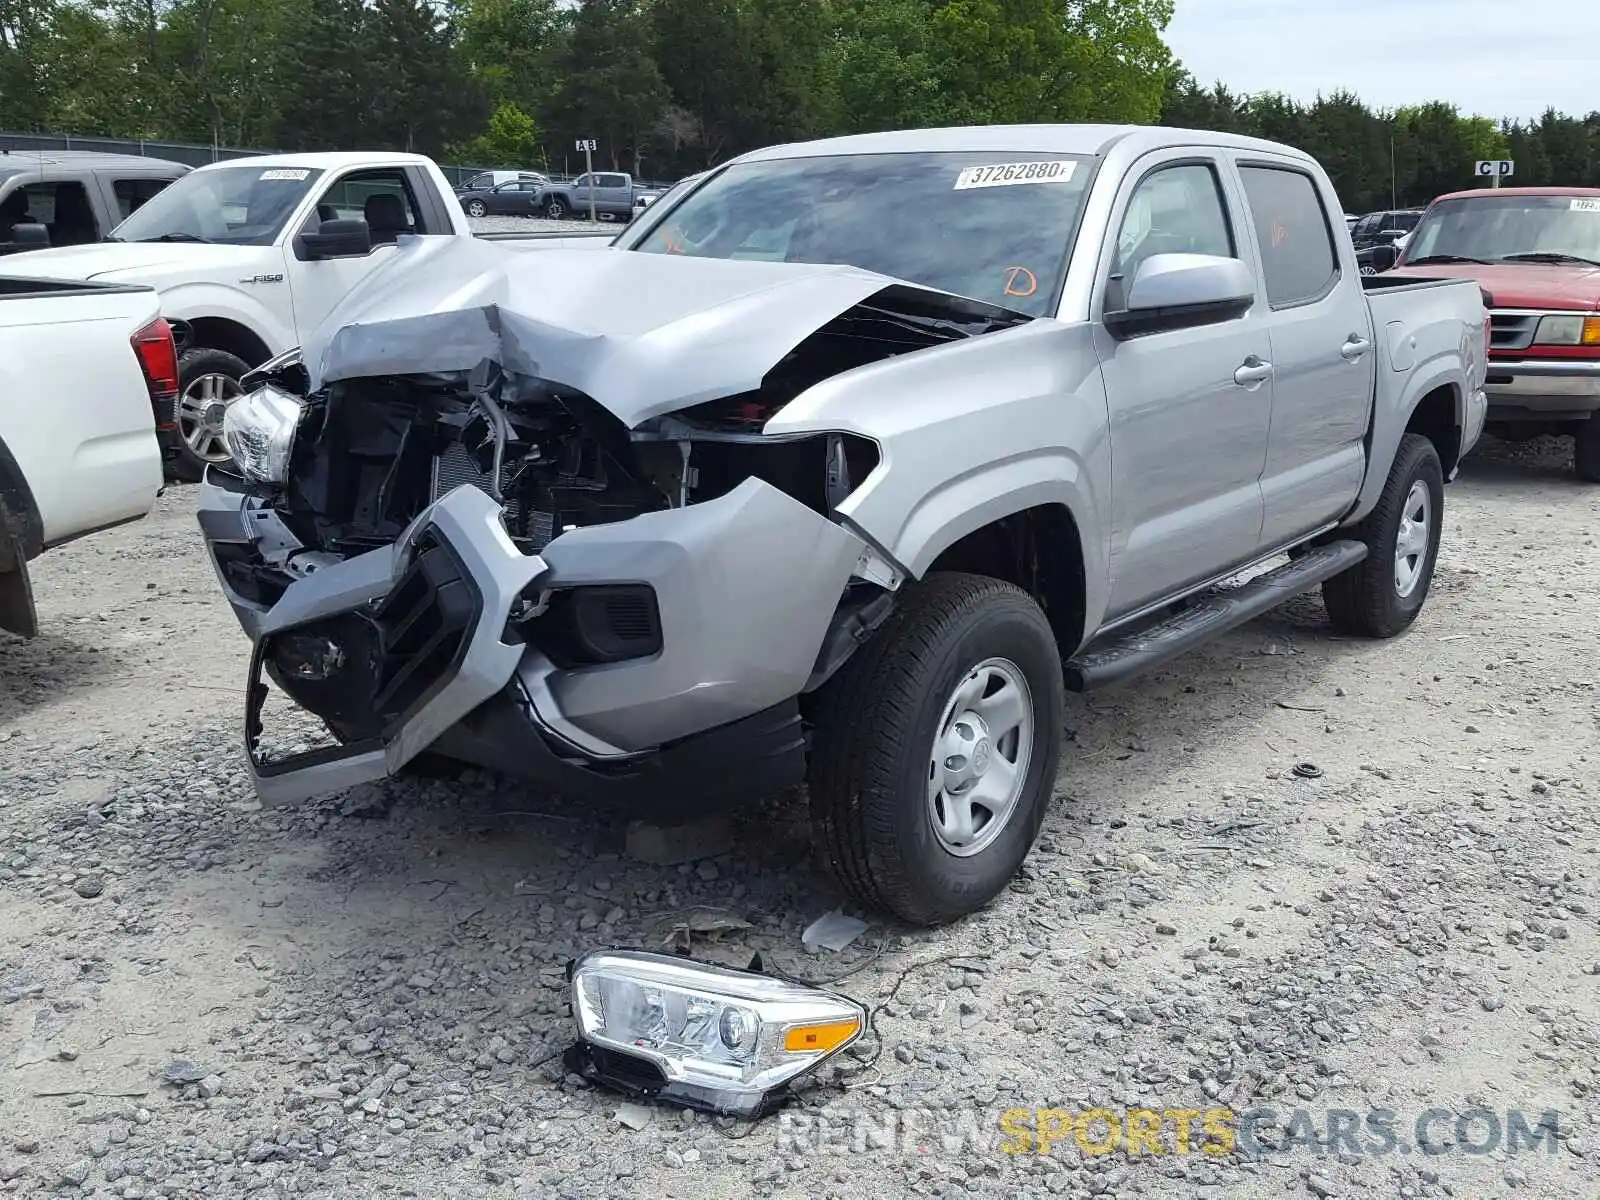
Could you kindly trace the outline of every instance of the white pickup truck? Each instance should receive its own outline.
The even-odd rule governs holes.
[[[196,169],[145,203],[100,243],[31,252],[7,259],[13,270],[36,277],[150,285],[160,292],[162,315],[171,323],[180,353],[180,388],[176,429],[165,438],[171,470],[181,479],[198,479],[208,463],[226,461],[221,422],[226,406],[240,394],[239,380],[248,370],[303,342],[350,290],[392,258],[397,240],[406,235],[462,239],[473,235],[459,202],[435,163],[420,154],[353,152],[266,156],[225,161]],[[492,238],[518,247],[603,246],[615,235],[601,234],[509,234]]]
[[[177,388],[177,355],[169,326],[160,316],[158,295],[151,288],[0,277],[0,629],[29,638],[38,632],[27,563],[41,552],[94,531],[138,519],[148,513],[162,485],[161,453],[156,434],[157,422],[170,421]]]

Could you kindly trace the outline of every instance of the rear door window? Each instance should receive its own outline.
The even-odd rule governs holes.
[[[165,179],[144,177],[136,178],[112,179],[112,188],[118,207],[121,219],[125,219],[172,182]]]
[[[627,187],[627,180],[626,176],[620,175],[609,174],[600,176],[598,186],[605,188],[620,189]]]
[[[1292,168],[1241,165],[1240,170],[1260,249],[1269,305],[1276,310],[1316,301],[1331,290],[1339,275],[1339,265],[1327,213],[1311,175]]]

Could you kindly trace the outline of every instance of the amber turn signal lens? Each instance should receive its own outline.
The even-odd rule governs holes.
[[[787,1052],[807,1052],[830,1051],[845,1044],[855,1037],[862,1027],[859,1021],[849,1020],[793,1027],[786,1031],[784,1047]]]

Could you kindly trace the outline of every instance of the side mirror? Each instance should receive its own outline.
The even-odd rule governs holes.
[[[1103,322],[1114,337],[1125,339],[1150,333],[1212,324],[1242,316],[1256,301],[1256,283],[1250,268],[1239,259],[1199,254],[1175,253],[1154,255],[1142,262],[1127,292],[1124,310],[1104,313]]]
[[[1377,232],[1374,236],[1374,240],[1379,243],[1388,244],[1392,243],[1405,235],[1406,231],[1397,229],[1387,229]]]
[[[20,223],[12,226],[10,242],[0,243],[0,254],[11,254],[49,248],[51,244],[47,228],[44,224],[28,223]]]
[[[317,231],[298,234],[295,240],[296,256],[304,260],[362,257],[370,253],[372,246],[370,231],[366,222],[358,219],[335,219],[322,221]]]

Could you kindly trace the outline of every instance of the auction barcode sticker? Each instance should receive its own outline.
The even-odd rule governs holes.
[[[1073,161],[1049,160],[1043,161],[994,164],[965,168],[958,174],[953,190],[961,190],[1030,184],[1065,183],[1071,181],[1077,164]]]
[[[1573,198],[1570,204],[1570,211],[1600,213],[1600,198]]]
[[[264,181],[274,180],[293,181],[303,181],[309,176],[309,169],[271,169],[262,172],[259,178]]]

